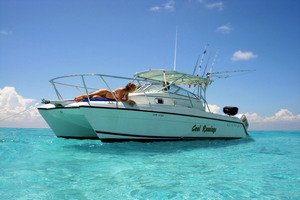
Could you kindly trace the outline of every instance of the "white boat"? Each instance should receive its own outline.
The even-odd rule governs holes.
[[[206,92],[207,88],[213,81],[210,76],[202,77],[197,76],[170,70],[151,70],[135,74],[135,79],[98,74],[66,76],[53,79],[50,81],[54,87],[60,101],[47,101],[45,105],[38,108],[41,114],[58,137],[87,138],[92,138],[98,136],[102,142],[127,141],[150,141],[173,140],[224,139],[234,139],[247,137],[248,122],[244,114],[241,118],[233,117],[237,112],[237,108],[233,107],[224,107],[225,114],[217,114],[210,112],[209,107],[206,101]],[[56,87],[58,79],[78,76],[82,78],[83,88],[87,94],[89,89],[86,85],[86,78],[93,76],[100,77],[100,80],[104,82],[108,90],[112,91],[104,78],[109,77],[134,81],[138,87],[137,91],[129,95],[130,99],[137,103],[132,107],[126,102],[119,102],[116,100],[105,100],[101,99],[101,101],[89,99],[85,102],[76,102],[69,100],[63,100]],[[71,85],[63,84],[67,86]]]

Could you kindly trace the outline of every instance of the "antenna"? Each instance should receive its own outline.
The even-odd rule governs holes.
[[[232,71],[227,71],[217,72],[207,73],[208,78],[209,77],[223,78],[227,78],[230,76],[228,75],[222,75],[224,74],[231,73],[244,72],[248,72],[257,71],[255,70],[234,70]]]
[[[197,66],[198,66],[198,62],[200,57],[200,55],[199,55],[196,62],[193,73],[194,76]]]
[[[176,26],[176,34],[175,45],[175,49],[174,62],[174,71],[176,71],[176,60],[177,46],[177,40],[178,30],[178,26]]]
[[[234,71],[229,71],[215,72],[209,74],[218,74],[229,73],[242,72],[246,72],[257,71],[255,70],[232,70]]]
[[[204,56],[207,52],[207,50],[206,50],[209,45],[207,44],[205,47],[205,49],[202,55],[202,56],[199,67],[197,73],[197,77],[199,75],[202,65],[202,64],[204,57]]]
[[[209,54],[208,58],[205,68],[203,72],[202,78],[203,77],[204,77],[208,64],[210,59],[210,55]]]
[[[209,73],[211,73],[213,68],[213,66],[216,60],[219,50],[218,50],[215,56],[210,69]]]

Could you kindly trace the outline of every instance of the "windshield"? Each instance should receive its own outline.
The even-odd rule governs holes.
[[[168,92],[172,94],[176,94],[188,97],[199,99],[195,94],[180,87],[173,85],[171,85],[167,87],[165,87],[165,84],[155,84],[151,83],[153,84],[148,84],[142,85],[138,88],[136,92]]]

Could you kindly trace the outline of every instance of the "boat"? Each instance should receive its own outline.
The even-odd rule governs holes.
[[[89,123],[82,114],[79,108],[80,104],[75,102],[71,100],[57,100],[55,101],[44,101],[45,105],[38,107],[39,112],[57,137],[67,138],[84,139],[98,139],[97,135],[92,128]]]
[[[58,97],[58,100],[44,100],[44,105],[38,108],[39,112],[58,137],[71,138],[98,138],[103,142],[136,141],[144,141],[142,142],[154,141],[200,140],[207,139],[235,139],[247,137],[249,124],[245,115],[243,115],[239,118],[235,116],[238,111],[238,107],[223,107],[224,114],[220,114],[212,113],[206,100],[206,93],[207,89],[213,82],[208,72],[205,77],[179,72],[175,70],[156,69],[137,73],[131,78],[114,76],[99,74],[83,74],[60,77],[50,80]],[[130,106],[128,102],[119,102],[116,96],[115,99],[92,99],[88,98],[81,102],[76,102],[70,99],[64,100],[58,90],[56,85],[61,85],[73,87],[83,90],[84,95],[96,89],[87,87],[87,78],[100,78],[100,80],[110,92],[112,88],[105,79],[107,78],[120,79],[133,82],[137,85],[137,90],[129,95],[130,99],[136,102],[135,106]],[[67,78],[79,78],[82,82],[81,86],[61,83],[57,81]]]

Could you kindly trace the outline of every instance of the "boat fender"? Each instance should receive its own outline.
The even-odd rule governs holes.
[[[236,107],[226,106],[223,108],[223,112],[228,115],[231,116],[233,116],[237,114],[238,112],[238,108]]]

